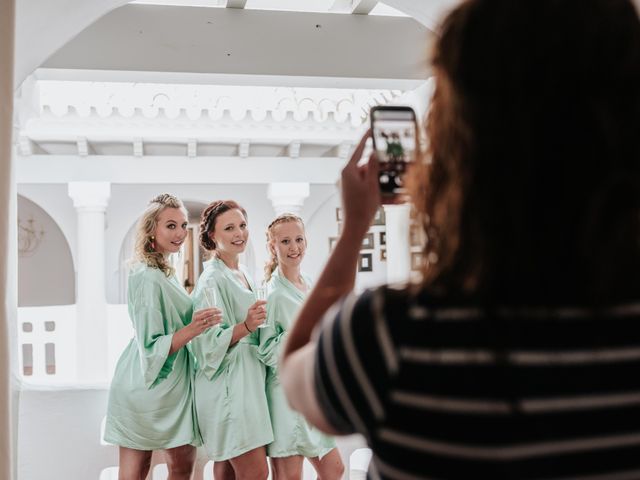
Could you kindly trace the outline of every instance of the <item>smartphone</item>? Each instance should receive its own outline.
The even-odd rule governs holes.
[[[415,112],[411,107],[403,106],[376,106],[371,109],[370,115],[373,144],[379,163],[379,183],[380,191],[383,196],[392,197],[407,194],[404,182],[404,175],[415,160],[417,153],[418,138],[417,133],[417,122]]]

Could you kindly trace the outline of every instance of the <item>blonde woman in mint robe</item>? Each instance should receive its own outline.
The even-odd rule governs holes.
[[[215,255],[207,262],[194,290],[194,306],[207,306],[207,296],[216,298],[216,304],[222,311],[223,320],[220,324],[192,342],[192,350],[197,360],[196,387],[196,409],[205,449],[209,457],[215,461],[214,475],[217,480],[227,478],[265,480],[268,474],[265,446],[273,441],[273,437],[265,391],[265,366],[257,357],[259,341],[258,327],[266,320],[265,300],[256,300],[255,285],[245,269],[239,263],[239,256],[245,249],[248,238],[248,231],[245,211],[234,201],[217,201],[209,205],[202,215],[200,244]]]
[[[335,440],[310,426],[301,415],[290,408],[279,381],[277,369],[278,359],[283,342],[310,287],[309,279],[301,274],[300,266],[305,254],[307,244],[302,219],[292,214],[285,214],[276,218],[267,228],[267,240],[271,258],[265,269],[269,293],[268,297],[267,326],[261,330],[259,354],[263,362],[268,366],[266,386],[269,408],[274,435],[274,441],[267,446],[267,453],[271,460],[275,480],[299,480],[302,476],[303,457],[307,457],[316,470],[320,480],[336,480],[342,477],[344,467],[336,447]]]
[[[175,276],[168,262],[168,255],[178,251],[186,237],[187,215],[182,203],[175,197],[165,194],[153,199],[139,221],[136,233],[135,258],[137,262],[130,271],[128,286],[128,311],[136,334],[120,357],[111,383],[104,440],[119,446],[119,480],[144,479],[149,471],[152,450],[165,449],[170,480],[188,480],[191,475],[200,439],[194,414],[193,395],[193,365],[185,344],[221,320],[220,310],[209,308],[193,313],[191,299]]]

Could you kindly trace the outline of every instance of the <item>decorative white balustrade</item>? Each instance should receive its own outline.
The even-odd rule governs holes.
[[[19,368],[24,382],[19,393],[18,448],[18,478],[25,480],[41,480],[53,478],[117,480],[117,447],[102,442],[103,423],[108,397],[108,385],[103,383],[91,384],[87,383],[79,384],[76,380],[76,305],[42,307],[20,307],[18,313]],[[133,335],[126,305],[108,305],[108,338],[90,338],[92,342],[108,341],[108,364],[111,377],[120,354]],[[361,436],[338,438],[338,446],[345,465],[345,479],[364,480],[370,455]],[[212,468],[202,449],[200,448],[193,480],[212,480]],[[162,454],[158,453],[153,457],[153,468],[147,480],[166,480],[167,474]],[[314,469],[305,461],[303,479],[308,480],[316,478]],[[74,449],[74,458],[81,458],[82,462],[61,461],[67,457],[70,446]]]

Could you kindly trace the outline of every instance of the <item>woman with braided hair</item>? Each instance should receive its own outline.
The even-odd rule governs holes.
[[[278,358],[288,331],[311,285],[309,279],[301,274],[301,263],[306,252],[307,244],[302,218],[286,212],[273,220],[266,230],[267,244],[271,257],[265,268],[265,279],[268,283],[269,297],[266,327],[261,330],[259,356],[267,366],[266,390],[274,436],[274,441],[267,446],[267,453],[271,460],[275,480],[301,480],[303,457],[307,457],[318,473],[318,478],[322,480],[336,480],[342,477],[344,467],[336,447],[335,440],[312,427],[306,422],[303,416],[289,407],[278,377],[277,368]]]
[[[227,459],[231,465],[236,480],[264,480],[268,474],[265,446],[273,441],[273,437],[265,391],[265,366],[257,357],[259,339],[258,327],[266,320],[265,300],[256,300],[256,288],[248,272],[239,262],[239,255],[244,252],[248,238],[247,217],[245,210],[234,201],[213,201],[203,212],[201,218],[201,246],[214,255],[207,261],[193,293],[195,307],[206,305],[208,294],[215,299],[216,306],[222,310],[222,322],[191,343],[197,364],[196,383],[196,408],[199,424],[207,454],[215,462],[214,471],[216,478],[232,478]]]
[[[187,235],[187,213],[181,201],[172,195],[162,194],[152,200],[138,222],[135,243],[135,261],[129,274],[128,285],[128,310],[136,334],[119,359],[111,385],[104,438],[108,442],[119,446],[119,480],[137,480],[145,478],[149,470],[152,450],[165,449],[170,480],[187,480],[191,476],[200,440],[193,412],[193,367],[190,354],[184,349],[185,345],[221,320],[221,311],[215,308],[206,308],[193,312],[191,299],[175,276],[168,256],[179,251]]]

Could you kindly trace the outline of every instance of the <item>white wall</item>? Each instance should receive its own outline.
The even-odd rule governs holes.
[[[65,237],[56,222],[41,208],[36,204],[22,196],[18,196],[18,218],[23,225],[27,224],[28,220],[33,219],[33,228],[44,233],[41,240],[31,255],[19,255],[18,262],[18,306],[25,306],[62,305],[75,303],[75,277],[71,252]]]
[[[49,215],[62,231],[70,248],[74,264],[76,263],[76,255],[77,223],[76,212],[72,201],[67,192],[67,184],[18,184],[18,195],[30,200],[36,204]]]
[[[267,185],[228,185],[206,184],[193,185],[163,184],[142,185],[138,184],[113,184],[106,213],[105,250],[107,297],[109,303],[124,303],[122,282],[126,268],[122,261],[123,242],[150,199],[163,192],[173,193],[184,201],[205,205],[216,199],[234,199],[247,210],[249,217],[250,239],[244,260],[255,278],[261,278],[263,266],[268,257],[265,245],[265,228],[275,216],[275,212],[267,196]],[[34,262],[33,269],[25,270],[21,278],[28,296],[21,300],[21,305],[48,305],[71,303],[69,292],[73,292],[73,275],[59,265],[70,265],[71,257],[75,257],[76,231],[76,212],[68,195],[66,185],[36,185],[20,184],[19,193],[37,203],[42,210],[38,215],[47,226],[45,230],[53,232],[56,225],[62,230],[62,235],[55,234],[55,242],[41,253],[47,261]],[[336,209],[339,205],[339,193],[334,185],[310,185],[310,194],[302,208],[301,215],[306,224],[309,246],[303,266],[304,271],[314,279],[318,277],[327,259],[329,251],[329,238],[338,236],[338,223],[336,219]],[[373,226],[375,240],[374,249],[367,252],[372,254],[373,272],[359,273],[357,285],[359,289],[383,283],[386,278],[386,263],[380,260],[379,232],[385,228]],[[50,291],[40,287],[39,277],[52,286]],[[24,198],[22,205],[34,205]],[[70,247],[70,258],[66,244]],[[65,300],[50,301],[52,298]],[[48,240],[54,235],[46,235]]]

